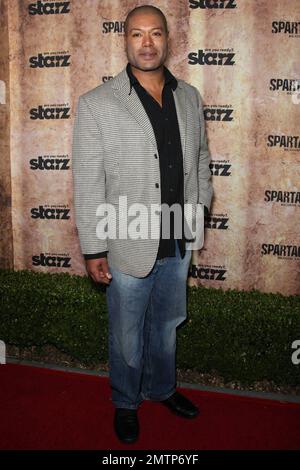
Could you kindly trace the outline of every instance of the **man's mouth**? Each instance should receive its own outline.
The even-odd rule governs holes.
[[[144,58],[146,59],[150,59],[154,57],[156,54],[155,52],[149,53],[150,52],[147,52],[139,54]]]

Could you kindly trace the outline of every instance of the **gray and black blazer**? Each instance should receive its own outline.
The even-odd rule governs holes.
[[[161,196],[159,159],[155,157],[158,153],[154,132],[143,106],[134,89],[130,93],[130,83],[125,67],[117,76],[80,96],[78,101],[73,132],[73,148],[72,163],[75,217],[82,253],[91,254],[108,250],[108,262],[113,268],[136,277],[144,277],[149,273],[155,262],[159,243],[160,217],[151,217],[151,233],[157,236],[144,239],[118,238],[99,239],[95,230],[100,219],[96,214],[99,204],[110,203],[116,209],[117,221],[125,214],[118,209],[119,196],[127,196],[127,204],[140,203],[147,207],[149,211],[152,204],[159,205]],[[184,177],[184,201],[194,205],[200,203],[210,207],[213,190],[211,181],[210,158],[207,142],[201,96],[196,88],[179,79],[177,88],[173,91],[177,113],[183,153]]]

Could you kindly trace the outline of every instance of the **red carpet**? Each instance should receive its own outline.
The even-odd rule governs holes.
[[[0,448],[17,450],[40,449],[55,450],[112,449],[136,449],[153,450],[188,449],[206,450],[225,449],[250,450],[300,449],[300,404],[289,403],[187,389],[183,392],[201,408],[201,415],[194,420],[187,420],[173,415],[160,404],[148,401],[144,402],[139,410],[141,432],[139,441],[131,445],[122,445],[115,437],[112,426],[114,408],[110,399],[110,391],[108,379],[84,374],[57,371],[34,367],[8,364],[0,366]]]

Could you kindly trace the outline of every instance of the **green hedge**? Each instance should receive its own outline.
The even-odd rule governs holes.
[[[216,372],[227,380],[237,380],[245,384],[250,384],[263,379],[271,380],[279,385],[283,384],[296,385],[300,383],[300,366],[292,365],[291,356],[293,352],[291,346],[293,341],[300,338],[300,301],[298,296],[283,296],[279,294],[263,294],[257,291],[250,292],[197,287],[188,287],[188,318],[178,330],[177,367],[193,369],[205,373]],[[52,345],[86,364],[94,364],[108,361],[107,340],[108,325],[105,292],[105,288],[94,284],[89,278],[64,273],[60,274],[38,273],[26,270],[20,271],[0,270],[0,339],[7,343],[21,347]]]

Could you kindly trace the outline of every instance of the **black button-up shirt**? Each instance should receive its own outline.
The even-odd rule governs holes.
[[[177,87],[177,80],[165,66],[164,69],[165,82],[162,94],[162,107],[156,100],[139,82],[137,78],[133,75],[129,62],[126,69],[130,80],[130,94],[133,86],[142,103],[152,125],[156,140],[159,155],[160,177],[161,205],[164,203],[170,205],[178,203],[181,207],[181,214],[183,214],[183,160],[180,134],[173,92]],[[175,255],[174,222],[173,212],[171,215],[170,237],[166,238],[162,238],[162,223],[157,259]],[[181,256],[183,257],[185,252],[185,244],[182,236],[178,239]],[[183,227],[182,216],[180,222],[181,231]],[[158,188],[160,183],[154,182]]]

